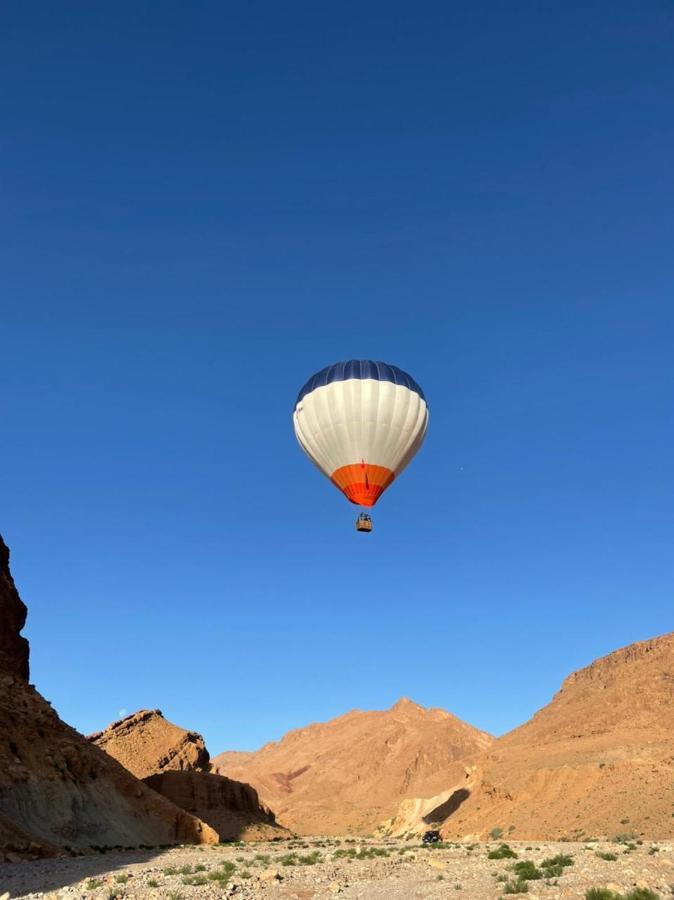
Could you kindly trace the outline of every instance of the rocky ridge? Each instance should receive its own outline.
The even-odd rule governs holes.
[[[173,770],[181,771],[208,772],[210,768],[210,759],[203,737],[196,732],[183,729],[168,721],[159,710],[141,710],[114,722],[105,729],[89,736],[90,741],[116,759],[137,777],[141,778]]]
[[[442,790],[463,772],[462,759],[490,746],[492,738],[443,710],[423,707],[404,697],[388,710],[364,712],[355,710],[328,722],[315,724],[290,732],[279,741],[267,744],[255,753],[227,752],[213,758],[215,772],[250,783],[258,792],[263,802],[275,810],[279,822],[294,831],[304,834],[368,833],[383,819],[394,814],[401,800]]]
[[[19,596],[9,571],[9,551],[0,537],[0,622],[2,626],[2,642],[0,656],[0,735],[5,736],[0,742],[0,860],[55,854],[65,847],[128,846],[217,841],[217,834],[207,825],[178,807],[137,779],[121,765],[60,720],[48,702],[28,682],[28,644],[19,634],[26,617],[26,609]]]
[[[287,832],[276,824],[274,814],[260,802],[257,793],[250,785],[210,772],[209,754],[202,736],[196,732],[184,729],[167,720],[159,710],[141,710],[111,724],[105,729],[90,736],[89,740],[126,767],[153,789],[181,808],[209,824],[217,833],[220,840],[269,840],[286,836]]]
[[[436,796],[403,805],[383,829],[393,834],[423,830],[432,821],[444,822],[441,832],[446,839],[485,837],[495,828],[520,839],[577,839],[584,835],[605,836],[633,833],[642,838],[661,839],[674,836],[674,632],[622,648],[569,676],[551,702],[524,724],[496,741],[487,751],[464,761],[464,771]]]

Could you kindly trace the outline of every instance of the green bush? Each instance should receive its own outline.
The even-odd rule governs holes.
[[[220,868],[209,872],[207,878],[212,881],[217,881],[221,886],[227,883],[236,870],[236,865],[230,861],[222,861]]]
[[[524,860],[513,864],[512,869],[520,881],[537,880],[543,878],[543,873],[539,871],[533,861],[528,860]]]
[[[517,854],[510,848],[508,844],[502,843],[499,848],[496,849],[489,852],[487,856],[488,859],[513,859],[517,858]]]
[[[616,861],[618,858],[616,854],[609,852],[596,851],[596,856],[604,860],[609,861]]]
[[[539,866],[544,870],[545,877],[549,878],[558,877],[564,874],[564,868],[573,865],[573,860],[571,856],[560,854],[552,858],[544,859]]]

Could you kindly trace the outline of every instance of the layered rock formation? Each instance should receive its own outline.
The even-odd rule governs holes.
[[[248,785],[209,772],[209,756],[202,735],[183,729],[165,719],[160,710],[142,710],[113,723],[104,730],[90,736],[91,741],[116,759],[152,788],[186,811],[206,822],[217,832],[221,841],[238,839],[253,840],[269,840],[285,836],[286,832],[276,824],[273,813],[262,805],[255,790]]]
[[[214,842],[219,838],[210,827],[161,796],[137,779],[121,765],[60,720],[48,702],[27,682],[28,670],[27,643],[18,635],[27,614],[9,573],[7,548],[0,538],[0,622],[2,626],[2,650],[0,654],[0,849],[0,860],[51,854],[64,847],[159,845],[163,843]]]
[[[623,648],[568,677],[554,699],[528,722],[501,738],[486,752],[472,759],[461,777],[449,783],[443,794],[426,801],[416,812],[412,806],[402,807],[389,827],[395,832],[422,829],[431,819],[444,821],[443,836],[449,839],[486,837],[494,827],[521,839],[558,839],[564,837],[613,836],[632,832],[650,839],[674,837],[674,633]]]
[[[216,774],[182,771],[166,771],[143,779],[145,783],[177,805],[208,823],[218,834],[221,841],[234,840],[259,841],[282,839],[291,835],[288,831],[277,824],[273,813],[261,804],[257,792],[249,785]]]
[[[183,770],[208,772],[210,768],[210,759],[202,736],[196,732],[183,729],[166,720],[160,710],[141,710],[113,723],[104,730],[89,736],[89,740],[115,758],[130,771],[139,778],[171,770]]]
[[[349,831],[367,833],[395,812],[401,800],[438,792],[464,773],[460,760],[489,746],[493,738],[440,709],[427,709],[403,698],[389,710],[368,712],[354,711],[326,723],[316,724],[288,733],[280,742],[267,744],[255,753],[232,752],[220,754],[212,762],[215,772],[250,783],[258,792],[263,802],[274,809],[280,824],[304,834],[343,834]]]

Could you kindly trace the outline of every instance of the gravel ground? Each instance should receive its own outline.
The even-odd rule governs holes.
[[[98,900],[117,898],[151,898],[158,900],[182,900],[231,897],[237,900],[318,900],[335,897],[341,900],[412,900],[416,898],[464,898],[468,900],[496,900],[518,895],[506,888],[527,888],[526,899],[583,898],[590,887],[606,887],[620,895],[638,888],[649,889],[659,898],[674,898],[674,844],[624,840],[620,842],[562,843],[509,842],[510,853],[497,850],[502,844],[450,844],[427,848],[407,841],[325,838],[254,844],[228,844],[211,847],[185,846],[168,850],[113,852],[0,866],[0,898],[58,898]],[[512,867],[528,860],[536,866],[527,873],[540,876],[522,882]],[[487,858],[494,850],[506,855],[502,858]]]

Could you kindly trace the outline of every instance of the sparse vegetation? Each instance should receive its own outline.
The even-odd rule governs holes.
[[[358,851],[353,848],[339,849],[335,850],[332,857],[334,859],[344,858],[362,860],[373,859],[377,857],[387,857],[391,854],[388,849],[376,847],[365,847]],[[400,848],[399,853],[412,852],[414,848]]]
[[[544,870],[545,877],[550,878],[558,877],[564,874],[564,868],[573,865],[573,858],[564,854],[559,854],[554,857],[545,859],[540,863],[540,867]]]
[[[517,858],[517,854],[507,843],[502,843],[498,848],[489,852],[487,856],[488,859],[513,859]]]
[[[236,870],[236,865],[230,861],[224,861],[220,864],[220,868],[209,872],[207,878],[208,880],[217,882],[221,885],[226,884],[232,876]]]
[[[543,878],[543,873],[538,869],[533,861],[529,860],[522,860],[512,865],[512,869],[519,881],[537,880]]]
[[[604,835],[594,847],[583,843],[587,838],[575,837],[569,846],[547,841],[538,846],[521,841],[512,846],[505,842],[470,844],[450,841],[431,845],[403,844],[399,839],[361,838],[357,842],[325,840],[287,841],[282,845],[248,843],[238,854],[231,844],[229,852],[205,856],[188,846],[184,852],[164,856],[164,862],[175,862],[162,870],[152,866],[124,869],[125,861],[116,862],[103,874],[85,878],[79,883],[80,895],[115,900],[151,892],[167,900],[182,896],[168,888],[181,886],[185,900],[209,892],[220,895],[232,890],[230,878],[238,872],[240,887],[234,890],[248,892],[254,889],[255,873],[272,866],[262,879],[280,880],[290,888],[308,877],[301,867],[314,867],[317,881],[334,880],[339,884],[344,876],[381,882],[392,876],[389,866],[367,864],[392,857],[415,863],[404,868],[413,883],[439,883],[435,890],[453,896],[490,896],[496,900],[544,895],[553,898],[565,892],[590,900],[657,900],[666,895],[674,898],[674,884],[669,894],[666,866],[672,857],[669,843],[647,840],[638,855],[638,841],[628,841],[625,834],[610,845]],[[438,863],[425,850],[447,850]],[[472,848],[477,864],[464,857]],[[576,870],[570,879],[563,876],[575,865]],[[632,861],[623,859],[623,853],[633,853]],[[465,885],[457,880],[471,877]],[[437,865],[435,873],[427,864]],[[283,870],[283,865],[297,868]]]
[[[498,827],[494,827],[490,832],[490,838],[495,841],[499,839],[503,836],[503,829]]]
[[[585,893],[585,900],[659,900],[658,895],[652,890],[645,888],[637,888],[626,894],[618,894],[606,888],[592,888]]]
[[[503,893],[512,895],[517,894],[528,893],[528,883],[523,880],[518,880],[516,881],[508,881],[503,888]]]
[[[209,879],[202,875],[192,875],[190,876],[183,877],[182,882],[183,884],[193,886],[201,886],[207,884]]]

